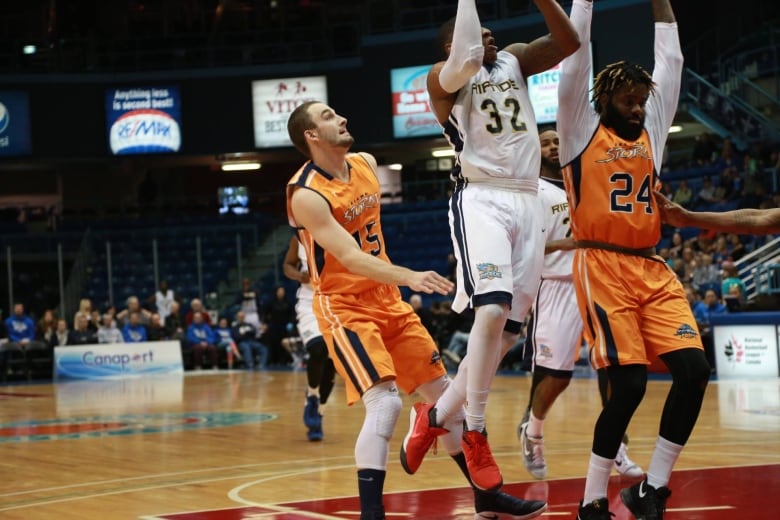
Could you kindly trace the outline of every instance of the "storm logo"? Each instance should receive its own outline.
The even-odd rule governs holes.
[[[152,110],[136,110],[125,113],[114,122],[110,130],[110,145],[112,152],[116,155],[124,154],[178,152],[181,145],[181,135],[178,122],[168,114],[162,111],[150,109]]]

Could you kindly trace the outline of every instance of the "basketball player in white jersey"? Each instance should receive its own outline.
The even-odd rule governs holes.
[[[533,376],[528,407],[518,430],[524,465],[531,475],[538,479],[545,479],[547,472],[543,441],[543,423],[555,400],[569,385],[582,342],[582,322],[578,307],[573,279],[574,242],[571,236],[569,209],[558,153],[559,139],[555,129],[545,129],[539,133],[541,148],[541,165],[539,193],[543,208],[547,238],[541,281],[528,328],[525,348],[532,350],[532,370]],[[627,446],[623,443],[614,467],[622,474],[635,478],[643,475],[642,469],[632,462],[626,454]]]
[[[166,280],[160,280],[159,287],[154,296],[154,302],[162,323],[165,324],[165,319],[170,313],[171,306],[175,299],[174,291],[170,289]]]
[[[307,436],[310,441],[318,441],[323,439],[322,420],[326,403],[335,383],[335,367],[327,352],[327,347],[323,337],[319,330],[316,318],[312,310],[314,290],[309,281],[309,272],[306,261],[305,251],[296,236],[292,236],[283,266],[284,273],[287,277],[300,283],[296,296],[297,330],[309,356],[306,363],[308,388],[303,417],[308,431]]]
[[[456,154],[452,176],[456,183],[449,210],[451,232],[458,265],[456,294],[452,308],[459,313],[471,306],[476,312],[468,343],[467,352],[453,383],[436,403],[417,403],[412,412],[412,427],[401,448],[401,461],[407,473],[415,473],[440,428],[435,428],[466,405],[466,422],[462,444],[466,462],[473,485],[484,491],[501,487],[503,479],[488,446],[485,428],[485,410],[492,380],[504,352],[514,344],[536,293],[543,263],[544,233],[541,206],[537,196],[540,156],[537,128],[525,78],[551,68],[579,47],[579,38],[565,13],[555,0],[535,0],[550,33],[527,44],[514,43],[499,51],[491,31],[481,27],[474,0],[459,0],[455,19],[441,27],[438,40],[447,59],[434,65],[426,78],[431,106]]]

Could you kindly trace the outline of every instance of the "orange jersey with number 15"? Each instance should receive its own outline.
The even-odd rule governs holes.
[[[652,194],[657,178],[648,132],[644,129],[637,141],[629,142],[621,138],[600,123],[593,137],[582,153],[563,168],[564,180],[569,202],[571,228],[574,240],[601,242],[632,249],[654,247],[660,239],[661,221]]]
[[[352,235],[363,251],[388,262],[380,221],[381,190],[375,172],[360,154],[348,154],[347,158],[350,174],[350,182],[343,182],[333,177],[310,161],[303,165],[290,180],[287,187],[287,208],[290,225],[297,229],[299,238],[306,252],[311,282],[314,287],[321,294],[358,294],[384,284],[350,272],[332,255],[317,245],[310,233],[296,223],[291,210],[291,197],[295,189],[310,189],[322,196],[328,203],[337,222]]]

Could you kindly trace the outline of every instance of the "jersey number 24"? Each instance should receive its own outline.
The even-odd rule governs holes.
[[[634,178],[629,173],[621,172],[615,172],[610,177],[610,184],[615,186],[610,192],[611,211],[615,212],[634,213],[634,204],[644,205],[644,211],[647,215],[652,213],[650,184],[651,177],[649,174],[644,177],[636,191],[634,185]]]

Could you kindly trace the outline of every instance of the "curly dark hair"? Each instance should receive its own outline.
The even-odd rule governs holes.
[[[646,85],[652,95],[654,91],[655,83],[653,82],[651,74],[641,66],[624,61],[619,61],[608,65],[597,75],[594,81],[592,100],[595,104],[595,108],[598,113],[602,115],[604,109],[599,100],[602,94],[606,94],[609,98],[616,90],[625,85]]]

